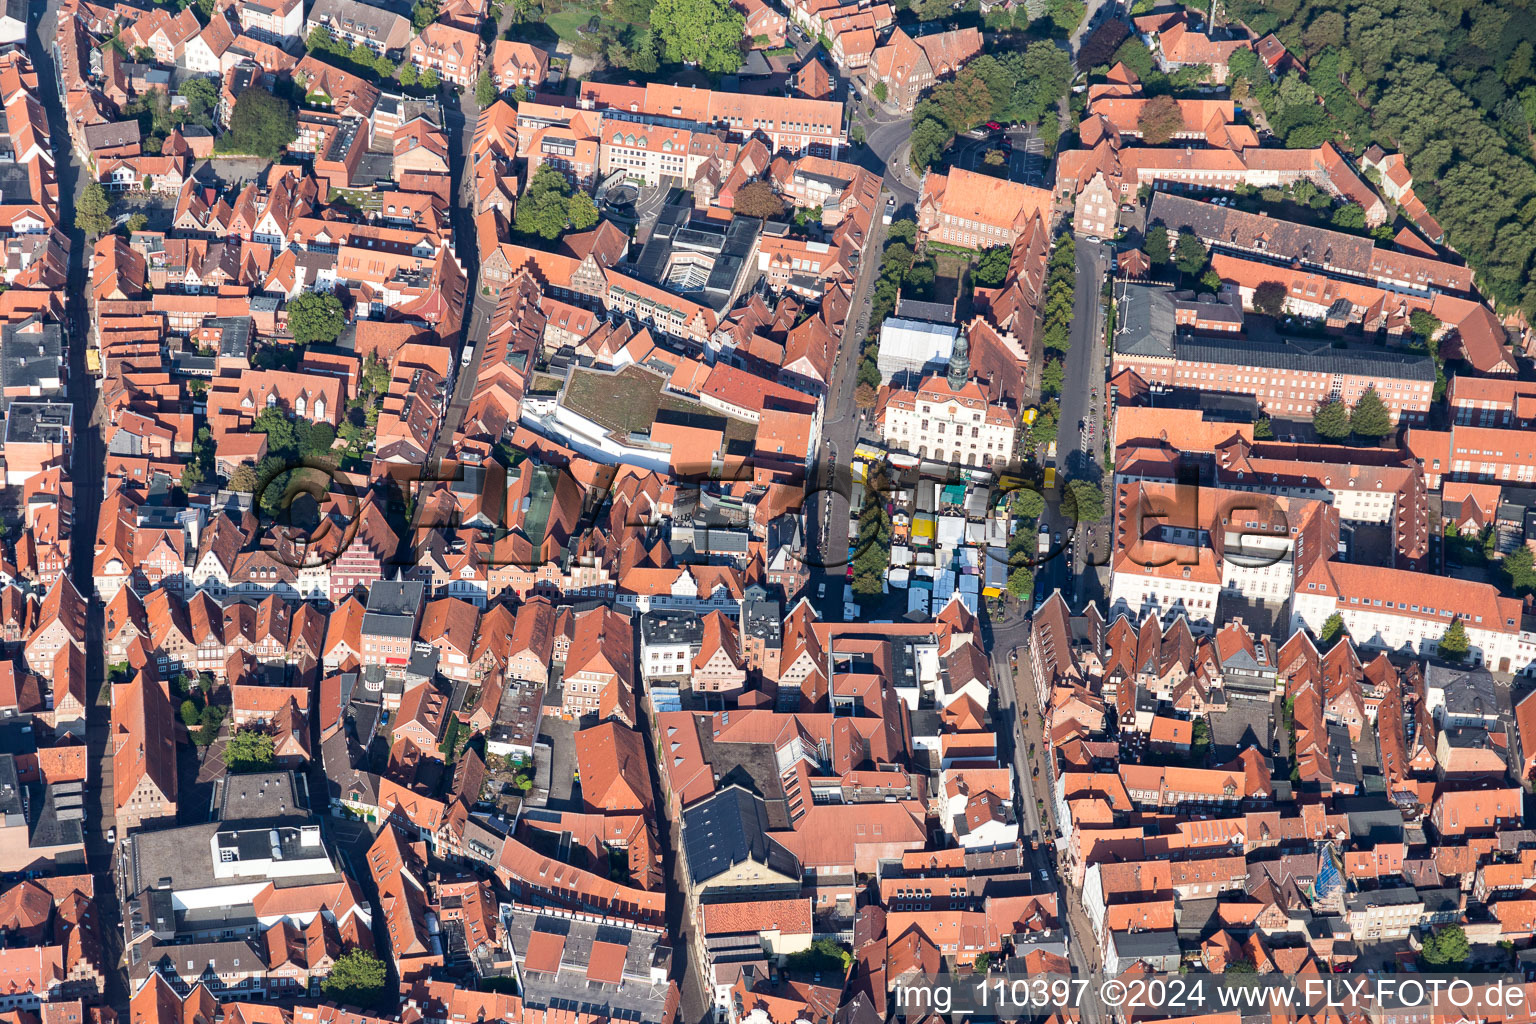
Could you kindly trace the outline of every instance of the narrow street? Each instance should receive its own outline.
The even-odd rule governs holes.
[[[1070,330],[1071,346],[1065,357],[1065,378],[1060,403],[1056,466],[1060,478],[1086,480],[1105,485],[1106,467],[1102,465],[1106,426],[1104,420],[1106,392],[1105,347],[1102,288],[1112,263],[1111,247],[1080,238],[1076,242],[1076,275],[1074,291],[1074,314]],[[1089,528],[1077,536],[1072,566],[1059,557],[1049,576],[1052,582],[1046,593],[1060,585],[1072,605],[1098,596],[1097,574],[1083,563],[1088,552],[1096,548],[1097,528]],[[1049,509],[1047,519],[1053,531],[1069,534],[1073,524],[1064,520],[1058,507]],[[1091,438],[1083,430],[1091,425]]]
[[[64,327],[68,365],[65,377],[73,410],[73,440],[70,471],[74,491],[70,532],[70,576],[78,591],[89,600],[88,633],[92,641],[86,646],[88,777],[84,825],[88,866],[93,877],[106,976],[105,1002],[126,1020],[129,997],[125,972],[121,969],[122,927],[113,878],[114,846],[106,841],[106,832],[113,824],[109,705],[100,691],[108,687],[101,642],[104,632],[102,603],[94,598],[93,555],[103,491],[104,448],[98,416],[96,379],[86,370],[85,354],[90,342],[87,262],[91,251],[83,232],[74,227],[75,204],[85,185],[83,171],[73,157],[52,50],[58,14],[57,0],[46,5],[35,3],[25,46],[39,80],[39,98],[48,120],[59,194],[58,228],[69,237],[70,251]]]
[[[860,260],[860,271],[853,293],[848,322],[843,331],[833,365],[832,378],[825,402],[821,439],[816,451],[817,486],[806,495],[809,507],[807,519],[809,559],[814,579],[828,581],[827,600],[818,602],[818,608],[825,619],[834,608],[841,618],[841,587],[847,559],[850,483],[847,470],[857,438],[859,418],[854,399],[860,344],[868,329],[870,292],[878,272],[887,228],[878,218],[873,223]]]
[[[1076,976],[1096,979],[1101,964],[1092,939],[1093,931],[1083,911],[1079,889],[1061,870],[1063,863],[1055,837],[1058,832],[1052,796],[1054,774],[1043,732],[1044,723],[1031,676],[1028,647],[1015,644],[1026,632],[1027,622],[1020,618],[1010,626],[993,628],[989,647],[993,674],[999,690],[999,711],[996,722],[1000,756],[1012,757],[1027,836],[1025,841],[1034,871],[1049,871],[1057,886],[1059,906],[1068,937],[1068,956]],[[1094,984],[1086,988],[1081,1020],[1086,1024],[1095,1024],[1108,1018],[1096,995]],[[1010,655],[1017,653],[1017,670],[1011,666]],[[1032,774],[1036,765],[1041,769],[1038,778]],[[1036,751],[1034,758],[1027,754],[1031,745]]]
[[[469,145],[478,112],[471,90],[463,90],[456,103],[451,95],[444,102],[444,127],[448,137],[454,201],[451,206],[454,246],[466,279],[466,300],[461,330],[464,346],[472,348],[474,353],[469,363],[456,365],[456,380],[449,406],[434,443],[429,465],[436,466],[447,457],[452,439],[463,421],[478,375],[490,318],[496,304],[495,298],[482,296],[479,283],[478,240],[475,229],[473,203],[474,191]]]

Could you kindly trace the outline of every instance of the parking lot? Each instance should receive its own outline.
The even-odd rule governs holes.
[[[996,174],[1000,168],[1008,180],[1045,188],[1047,162],[1044,156],[1043,142],[1028,125],[991,131],[980,129],[957,140],[951,156],[951,164],[979,173]],[[1003,163],[996,163],[999,154]]]

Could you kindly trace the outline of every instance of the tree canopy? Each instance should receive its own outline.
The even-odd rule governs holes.
[[[1165,266],[1170,262],[1171,254],[1167,228],[1161,223],[1153,225],[1147,232],[1144,243],[1144,250],[1153,266]]]
[[[551,240],[558,238],[567,230],[586,230],[597,222],[597,210],[589,195],[578,191],[574,196],[570,185],[562,173],[545,164],[534,176],[523,198],[518,202],[513,225],[519,233]]]
[[[1392,429],[1391,415],[1374,387],[1369,387],[1358,399],[1350,417],[1350,429],[1358,437],[1370,439],[1379,439],[1391,433]]]
[[[1322,626],[1319,636],[1320,643],[1325,650],[1333,647],[1345,632],[1345,625],[1340,613],[1336,611],[1329,616]]]
[[[1255,287],[1252,302],[1253,309],[1258,312],[1272,317],[1279,316],[1283,309],[1287,296],[1287,290],[1285,284],[1277,281],[1265,281]]]
[[[1180,233],[1173,255],[1175,265],[1180,272],[1189,275],[1197,275],[1202,272],[1209,258],[1209,253],[1205,246],[1193,232],[1185,231]]]
[[[1138,127],[1146,143],[1150,145],[1162,145],[1172,140],[1184,127],[1183,113],[1178,103],[1172,96],[1164,94],[1152,97],[1144,105],[1138,118]]]
[[[986,121],[1035,123],[1067,93],[1073,75],[1071,59],[1057,44],[1042,40],[1030,44],[1025,50],[981,55],[969,62],[951,79],[938,83],[926,98],[917,104],[912,117],[912,163],[920,169],[934,165],[956,135]]]
[[[243,728],[236,731],[229,740],[224,751],[224,761],[230,770],[237,773],[256,772],[270,770],[275,762],[273,736],[259,729]]]
[[[367,1009],[376,1006],[384,995],[386,983],[386,970],[383,961],[371,952],[361,948],[352,948],[336,960],[330,973],[321,983],[322,992],[336,1002]]]
[[[112,219],[109,213],[110,203],[102,185],[93,181],[85,187],[76,205],[74,221],[76,228],[91,236],[100,236],[112,229]]]
[[[316,343],[328,344],[334,341],[345,327],[345,314],[340,300],[331,292],[303,292],[291,300],[287,304],[289,330],[298,344],[307,345]]]
[[[1320,403],[1313,415],[1313,427],[1322,441],[1340,441],[1348,437],[1351,433],[1348,408],[1341,400],[1331,400]]]
[[[1463,966],[1471,955],[1470,946],[1463,927],[1453,925],[1438,929],[1424,941],[1421,952],[1424,961],[1431,966],[1450,968]]]
[[[1536,592],[1536,554],[1529,545],[1520,544],[1502,559],[1500,565],[1510,589],[1522,595]]]
[[[475,99],[478,106],[483,109],[494,104],[499,94],[489,69],[487,68],[482,70],[475,87]]]
[[[1098,522],[1104,518],[1106,511],[1105,495],[1099,485],[1090,481],[1078,479],[1069,481],[1066,487],[1066,499],[1063,503],[1066,511],[1078,522]]]
[[[200,76],[195,76],[184,79],[178,87],[178,94],[187,100],[186,115],[189,121],[207,127],[212,127],[212,111],[217,108],[219,100],[218,90],[208,79]]]
[[[1275,85],[1257,55],[1239,50],[1229,62],[1229,82],[1244,78],[1275,133],[1294,149],[1328,139],[1357,155],[1374,142],[1405,157],[1417,194],[1444,228],[1447,240],[1476,270],[1479,287],[1502,307],[1518,305],[1530,316],[1536,315],[1536,164],[1530,142],[1536,119],[1536,70],[1532,66],[1536,9],[1486,0],[1448,6],[1417,0],[1231,0],[1226,13],[1260,35],[1273,31],[1286,47],[1306,58],[1307,77],[1288,75]]]
[[[275,160],[280,156],[284,148],[297,138],[296,117],[292,107],[284,100],[257,85],[244,90],[235,102],[226,139],[229,150]]]
[[[1458,618],[1451,623],[1444,632],[1438,644],[1438,652],[1440,656],[1449,660],[1458,661],[1465,657],[1470,649],[1470,642],[1464,626],[1462,620]]]
[[[977,287],[994,288],[1000,286],[1006,278],[1011,264],[1012,249],[1006,245],[983,250],[971,272],[971,283]]]
[[[742,64],[741,46],[744,34],[744,16],[726,0],[657,0],[651,10],[650,21],[653,36],[659,43],[663,59],[668,63],[695,63],[710,73],[727,74],[736,72]]]
[[[742,215],[767,219],[778,217],[783,213],[784,204],[770,182],[760,180],[747,183],[736,191],[733,203],[733,212]]]

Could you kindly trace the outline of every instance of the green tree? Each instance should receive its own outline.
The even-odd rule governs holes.
[[[535,235],[550,240],[558,238],[568,225],[570,186],[562,173],[545,164],[534,176],[516,210],[514,221],[516,229],[526,235]]]
[[[1132,35],[1118,48],[1109,63],[1123,63],[1140,78],[1144,80],[1150,76],[1154,67],[1154,59],[1152,53],[1138,36]]]
[[[302,345],[318,343],[327,344],[335,341],[345,327],[345,316],[341,302],[333,293],[312,291],[302,293],[290,300],[287,307],[289,329],[296,342]]]
[[[412,10],[412,22],[415,30],[418,34],[434,22],[437,18],[439,13],[439,0],[416,0]]]
[[[271,770],[275,762],[274,739],[270,734],[256,729],[243,728],[235,731],[224,749],[224,760],[230,771],[240,773]]]
[[[275,161],[286,146],[297,138],[296,117],[290,105],[262,87],[254,86],[246,89],[236,101],[230,117],[229,131],[226,136],[229,148],[237,152],[250,154]]]
[[[410,87],[415,87],[418,83],[418,74],[414,66],[410,64],[405,64],[400,68],[399,75],[400,84]]]
[[[1264,281],[1255,287],[1252,302],[1253,309],[1262,314],[1273,317],[1279,316],[1283,310],[1287,295],[1287,290],[1283,283],[1276,281]]]
[[[1172,96],[1166,94],[1152,97],[1144,104],[1138,118],[1138,127],[1145,142],[1150,145],[1162,145],[1170,141],[1185,128],[1183,112],[1179,104]]]
[[[130,216],[126,224],[127,229],[130,235],[137,232],[144,230],[148,222],[148,217],[139,211]]]
[[[178,89],[178,94],[187,100],[186,114],[187,120],[205,127],[212,127],[212,112],[217,108],[219,100],[218,89],[206,78],[198,76],[188,78],[182,82]],[[324,31],[318,27],[316,31]]]
[[[1423,943],[1422,956],[1426,963],[1433,967],[1452,968],[1463,966],[1470,957],[1470,946],[1463,928],[1456,925],[1439,928]]]
[[[1345,632],[1345,625],[1340,613],[1334,612],[1325,621],[1320,631],[1319,640],[1324,649],[1331,649]]]
[[[1198,275],[1204,269],[1209,257],[1206,247],[1193,232],[1185,231],[1180,233],[1174,252],[1174,264],[1180,272],[1190,276]]]
[[[1255,963],[1249,959],[1239,959],[1229,962],[1226,966],[1223,973],[1226,975],[1250,975],[1258,973]]]
[[[872,89],[873,94],[878,101],[884,103],[888,94],[888,90],[884,81],[877,81],[874,85]]]
[[[1344,43],[1346,27],[1344,16],[1337,10],[1324,10],[1315,16],[1303,35],[1302,40],[1309,57],[1329,47],[1338,48]]]
[[[475,87],[475,97],[477,105],[483,109],[494,104],[498,96],[498,91],[488,68],[482,70]]]
[[[1170,248],[1167,228],[1160,223],[1152,226],[1147,232],[1144,243],[1144,250],[1150,261],[1154,266],[1164,266],[1170,262]]]
[[[980,255],[971,273],[971,281],[975,287],[995,288],[1002,284],[1006,278],[1011,264],[1011,249],[1005,245],[984,250]]]
[[[1364,211],[1358,203],[1346,203],[1334,209],[1331,219],[1334,226],[1347,230],[1363,230],[1366,224]]]
[[[247,464],[242,464],[234,468],[229,477],[228,483],[231,490],[242,493],[252,494],[260,484],[259,474],[254,466]]]
[[[1438,333],[1442,326],[1442,322],[1435,316],[1426,310],[1414,310],[1410,315],[1410,326],[1414,334],[1428,342]]]
[[[631,53],[630,66],[631,70],[647,75],[654,74],[659,70],[660,64],[653,32],[644,32]],[[527,98],[532,98],[530,89]],[[523,100],[520,95],[519,101]]]
[[[1392,425],[1390,413],[1373,386],[1368,388],[1358,400],[1350,416],[1350,428],[1353,433],[1362,438],[1379,439],[1391,433]]]
[[[112,219],[109,214],[110,205],[104,188],[99,183],[93,182],[86,186],[76,206],[74,222],[76,228],[84,232],[89,236],[98,236],[106,234],[112,227]]]
[[[707,72],[730,75],[740,68],[742,61],[741,47],[744,33],[744,17],[726,0],[658,0],[651,9],[650,24],[654,36],[658,39],[663,58],[668,63],[698,64]]]
[[[1261,416],[1254,423],[1254,440],[1274,440],[1274,434],[1271,420],[1266,416]]]
[[[1041,392],[1048,396],[1060,395],[1064,386],[1065,372],[1061,359],[1048,359],[1041,368]]]
[[[1314,429],[1322,441],[1339,441],[1348,437],[1350,433],[1349,412],[1347,406],[1340,400],[1329,400],[1319,404],[1313,416]]]
[[[1005,586],[1009,594],[1020,601],[1028,600],[1033,592],[1034,584],[1034,577],[1032,569],[1025,565],[1011,569]]]
[[[1010,499],[1010,513],[1033,522],[1038,521],[1043,513],[1045,505],[1044,497],[1039,491],[1027,488],[1021,488],[1012,492]]]
[[[179,715],[184,725],[190,729],[200,724],[200,713],[196,705],[190,698],[182,702],[179,709]]]
[[[430,91],[434,91],[438,89],[441,83],[440,75],[436,68],[429,67],[420,72],[418,79],[418,83],[421,88]]]
[[[853,960],[852,953],[832,938],[822,938],[814,941],[808,949],[788,956],[785,969],[796,972],[827,972],[846,973]]]
[[[867,387],[873,390],[880,386],[881,375],[876,360],[872,358],[861,359],[858,366],[856,379],[859,387]]]
[[[198,746],[210,746],[217,737],[225,715],[223,708],[217,705],[209,703],[203,707],[200,717],[201,726],[193,736],[194,741]]]
[[[369,950],[353,947],[336,960],[331,971],[320,985],[325,995],[336,1002],[367,1009],[378,1005],[385,992],[386,978],[385,964]]]
[[[1453,661],[1460,661],[1467,655],[1470,649],[1470,642],[1462,621],[1459,617],[1453,621],[1444,632],[1438,644],[1438,652],[1441,657]]]
[[[1502,559],[1500,565],[1510,589],[1522,595],[1536,592],[1536,554],[1529,545],[1522,543]]]
[[[567,207],[567,216],[570,227],[577,231],[585,231],[595,226],[599,219],[599,212],[591,196],[586,191],[576,190],[570,198]]]
[[[1098,522],[1104,518],[1106,511],[1105,495],[1099,485],[1090,481],[1078,479],[1067,482],[1063,505],[1063,511],[1070,515],[1075,523]]]

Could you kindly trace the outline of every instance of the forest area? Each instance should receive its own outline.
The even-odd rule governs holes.
[[[1357,155],[1374,142],[1406,156],[1417,193],[1444,227],[1447,240],[1476,269],[1478,285],[1502,310],[1517,306],[1536,321],[1536,267],[1536,176],[1532,132],[1536,114],[1536,16],[1526,0],[1232,0],[1226,12],[1261,35],[1272,31],[1309,70],[1305,77],[1292,73],[1273,85],[1252,55],[1231,63],[1234,97],[1259,104],[1276,135],[1292,147],[1311,147],[1328,140]]]

